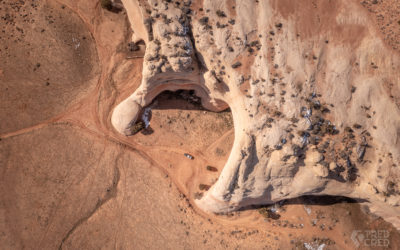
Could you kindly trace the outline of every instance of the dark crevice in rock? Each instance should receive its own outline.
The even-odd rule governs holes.
[[[189,16],[187,16],[188,24],[189,28],[187,34],[191,41],[195,58],[197,62],[199,69],[200,72],[203,72],[208,71],[203,57],[198,51],[196,48],[196,45],[192,30],[193,30],[193,26],[191,17]]]

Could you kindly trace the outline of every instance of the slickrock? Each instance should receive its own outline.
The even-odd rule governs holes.
[[[383,42],[373,20],[358,1],[319,1],[315,2],[279,0],[273,1],[218,1],[206,0],[193,3],[189,1],[123,0],[134,31],[134,41],[144,40],[146,44],[141,85],[134,93],[116,107],[112,116],[112,123],[119,132],[128,135],[142,108],[150,104],[159,93],[165,90],[192,89],[201,97],[203,106],[211,111],[220,111],[230,107],[234,121],[235,139],[230,156],[217,181],[196,204],[208,212],[223,213],[251,205],[271,203],[304,195],[341,195],[368,201],[369,209],[400,228],[400,188],[398,183],[400,176],[400,54]]]

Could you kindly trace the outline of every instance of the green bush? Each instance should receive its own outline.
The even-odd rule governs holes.
[[[101,6],[101,7],[105,9],[110,10],[113,8],[111,0],[100,0]]]

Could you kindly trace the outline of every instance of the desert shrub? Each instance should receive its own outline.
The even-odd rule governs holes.
[[[194,194],[194,198],[197,200],[201,199],[203,197],[203,193],[197,192]]]
[[[224,28],[228,25],[226,24],[222,24],[218,22],[216,24],[217,28]]]
[[[225,12],[221,11],[222,10],[217,10],[216,12],[217,16],[222,17],[226,17],[226,16]]]
[[[199,189],[202,190],[206,191],[211,187],[209,185],[203,184],[199,184]]]
[[[398,193],[396,189],[397,187],[396,183],[392,181],[389,181],[387,185],[387,192],[384,192],[384,195],[390,197],[388,196],[395,195]]]
[[[241,62],[236,62],[230,66],[233,68],[237,68],[241,66],[242,65]]]
[[[208,24],[209,18],[206,16],[203,17],[199,19],[200,24],[204,25]]]
[[[110,10],[113,8],[111,0],[100,0],[101,6],[101,7],[105,9]]]
[[[219,171],[218,170],[218,169],[212,166],[208,166],[206,167],[208,171],[215,172]]]
[[[280,218],[280,215],[278,214],[269,207],[263,207],[259,209],[258,208],[258,212],[263,216],[266,218],[268,218],[276,220]]]
[[[132,134],[135,134],[142,130],[145,126],[144,122],[142,121],[140,121],[136,123],[131,127],[131,130]]]

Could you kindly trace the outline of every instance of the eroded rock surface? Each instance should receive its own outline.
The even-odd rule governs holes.
[[[138,15],[134,17],[128,13],[141,13],[142,26],[147,32],[135,32],[135,39],[146,41],[142,85],[127,99],[117,106],[113,113],[112,123],[119,132],[128,134],[142,108],[149,104],[162,90],[194,89],[206,108],[216,111],[231,107],[235,128],[235,139],[231,154],[218,180],[197,203],[202,209],[217,213],[231,211],[248,205],[270,203],[303,195],[342,195],[369,201],[370,209],[400,228],[400,190],[398,184],[400,172],[400,90],[399,86],[400,55],[379,38],[380,34],[367,12],[357,1],[244,1],[215,1],[207,0],[195,2],[150,1],[123,0],[131,21],[138,22]]]

